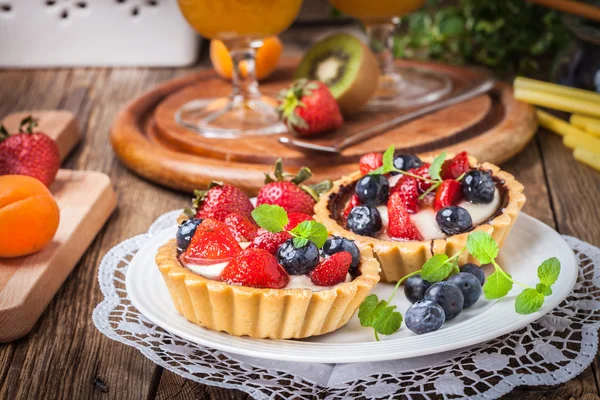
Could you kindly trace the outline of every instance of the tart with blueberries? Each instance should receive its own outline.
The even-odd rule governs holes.
[[[176,237],[161,247],[156,256],[156,263],[167,285],[173,302],[178,312],[192,322],[212,330],[223,331],[233,335],[280,339],[301,338],[324,334],[338,329],[347,323],[379,279],[379,266],[369,247],[361,248],[350,240],[339,237],[329,237],[326,228],[303,211],[309,211],[305,204],[292,201],[285,204],[289,212],[279,205],[269,205],[268,201],[279,202],[264,194],[260,205],[255,209],[245,194],[231,185],[215,185],[195,201],[195,210],[188,210],[188,216],[181,218]],[[298,195],[297,189],[289,187],[282,196],[287,199]]]
[[[315,207],[315,218],[326,226],[331,234],[346,237],[363,246],[370,246],[381,265],[381,280],[385,282],[395,282],[405,275],[417,270],[433,255],[444,253],[450,256],[460,251],[465,245],[469,231],[480,230],[489,233],[500,246],[510,231],[526,199],[523,193],[523,187],[512,175],[489,163],[480,163],[463,152],[449,158],[444,152],[437,157],[422,160],[415,155],[395,154],[393,145],[384,154],[370,153],[363,156],[359,162],[360,170],[333,183],[333,188],[318,201]],[[461,254],[458,263],[463,264],[477,261],[467,254]]]

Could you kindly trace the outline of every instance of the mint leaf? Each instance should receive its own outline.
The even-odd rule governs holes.
[[[560,262],[555,256],[544,261],[538,268],[538,276],[541,283],[550,286],[554,284],[557,280],[559,276],[561,268]]]
[[[396,306],[388,306],[381,309],[381,312],[377,316],[372,326],[375,331],[381,334],[386,335],[390,335],[394,333],[400,329],[403,320],[402,316],[400,312],[394,311],[396,308]]]
[[[288,222],[287,212],[281,206],[263,204],[253,210],[251,214],[256,223],[261,227],[271,232],[275,233],[283,231]]]
[[[294,239],[293,237],[293,243],[294,247],[299,248],[304,247],[309,241],[308,239],[299,237],[295,237]]]
[[[373,323],[374,313],[373,313],[379,301],[377,295],[371,294],[365,298],[359,307],[358,317],[360,322],[361,326],[366,327],[370,327]]]
[[[429,168],[429,173],[430,177],[434,180],[441,180],[441,176],[440,176],[442,165],[446,158],[447,153],[446,152],[442,152],[437,156],[435,158],[431,164]]]
[[[436,254],[431,258],[423,265],[421,274],[421,278],[430,282],[438,282],[443,280],[449,275],[453,268],[451,263],[448,261],[449,257],[445,254]]]
[[[487,264],[493,262],[498,255],[499,250],[498,245],[492,237],[488,233],[481,231],[477,231],[470,233],[467,239],[467,248],[470,254],[477,258],[481,264]]]
[[[505,296],[509,293],[513,286],[513,282],[501,271],[496,271],[487,278],[485,283],[483,287],[485,298],[490,300],[495,299],[501,298]]]
[[[289,232],[295,237],[294,244],[298,247],[302,247],[305,243],[301,245],[296,245],[296,239],[305,239],[313,242],[318,248],[322,247],[327,239],[328,235],[328,231],[324,225],[314,220],[306,221],[301,223]]]
[[[545,296],[549,296],[552,295],[552,291],[551,287],[543,283],[538,283],[535,290]]]
[[[530,314],[539,310],[542,306],[544,302],[544,295],[536,290],[537,289],[527,288],[522,291],[515,299],[515,309],[517,313],[522,314]]]
[[[396,170],[393,164],[395,148],[394,145],[390,145],[383,154],[382,159],[382,166],[370,172],[369,171],[369,175],[379,175],[387,173]]]

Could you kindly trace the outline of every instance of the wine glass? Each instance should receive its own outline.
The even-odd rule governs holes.
[[[400,21],[400,17],[410,14],[423,6],[426,0],[329,0],[337,9],[348,15],[358,19],[364,23],[370,42],[371,47],[377,56],[382,74],[380,78],[378,90],[368,105],[368,109],[375,111],[382,111],[397,108],[410,108],[435,101],[449,93],[452,88],[451,80],[443,75],[423,68],[413,67],[396,67],[394,63],[393,50],[393,36],[397,25]]]
[[[285,132],[286,128],[279,120],[274,99],[261,95],[255,75],[255,61],[256,51],[267,37],[279,34],[290,26],[301,8],[302,0],[178,0],[180,10],[190,25],[202,36],[223,41],[231,56],[233,63],[232,92],[230,96],[222,98],[204,98],[191,101],[182,106],[176,113],[176,119],[179,124],[197,132],[205,137],[231,139],[247,136],[275,134]]]

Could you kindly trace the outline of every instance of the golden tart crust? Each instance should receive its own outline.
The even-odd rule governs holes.
[[[332,189],[327,193],[321,196],[315,207],[315,219],[325,225],[331,235],[341,236],[355,241],[358,245],[371,247],[375,256],[380,263],[380,274],[382,282],[395,282],[404,276],[421,268],[426,261],[434,255],[444,253],[451,256],[464,247],[470,231],[442,239],[419,241],[389,241],[356,234],[339,224],[332,212],[337,210],[331,203],[339,201],[339,193],[361,177],[359,170],[334,182]],[[471,167],[486,170],[490,170],[495,178],[503,182],[503,206],[498,214],[488,221],[475,227],[473,231],[484,231],[489,233],[497,243],[501,246],[512,228],[526,199],[523,193],[524,187],[510,174],[501,170],[498,166],[488,163],[478,164],[474,158],[469,157]],[[458,259],[460,265],[471,262],[478,263],[475,258],[464,252]]]
[[[236,336],[244,336],[279,339],[302,338],[328,333],[338,329],[348,322],[379,280],[379,265],[369,247],[361,249],[361,275],[349,282],[339,284],[329,289],[314,291],[307,289],[263,289],[231,285],[226,283],[206,278],[184,267],[177,258],[176,241],[172,240],[160,247],[156,256],[156,263],[167,285],[173,302],[178,312],[194,323],[215,331],[223,331]]]

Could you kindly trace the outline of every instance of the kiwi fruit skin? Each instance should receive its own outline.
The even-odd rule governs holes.
[[[340,89],[336,87],[332,92],[344,116],[351,116],[361,111],[373,96],[377,90],[379,82],[380,72],[378,61],[370,48],[357,38],[351,35],[344,33],[339,33],[328,37],[316,43],[307,51],[296,72],[295,78],[319,79],[310,72],[314,69],[315,58],[317,54],[321,55],[320,63],[328,57],[321,57],[328,49],[323,49],[324,45],[330,48],[334,51],[343,51],[343,46],[336,50],[335,45],[336,41],[352,41],[352,47],[358,49],[357,55],[350,55],[350,57],[355,56],[360,58],[357,63],[358,67],[351,72],[355,77],[343,77],[351,81],[346,88]]]

